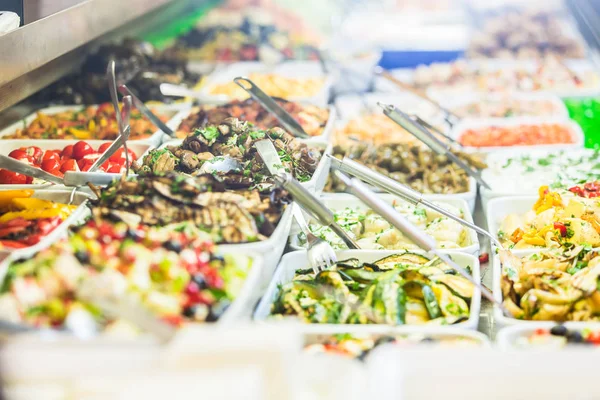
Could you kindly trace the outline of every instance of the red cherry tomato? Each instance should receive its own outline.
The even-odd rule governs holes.
[[[111,143],[103,143],[98,149],[98,153],[101,154],[102,154],[110,147]]]
[[[33,178],[27,176],[19,173],[13,172],[8,170],[0,169],[0,184],[29,184],[33,182]]]
[[[82,160],[80,161],[83,161],[82,166],[80,166],[80,170],[84,172],[90,171],[89,170],[93,164],[93,161]]]
[[[94,151],[91,146],[87,143],[83,141],[78,141],[73,147],[73,158],[77,159],[77,160],[81,159],[87,155],[94,153]]]
[[[554,225],[554,229],[559,231],[562,237],[568,236],[567,235],[567,229],[565,225],[563,223],[559,222],[555,222]]]
[[[592,331],[594,332],[590,332],[586,339],[587,342],[592,343],[597,345],[600,344],[600,331]]]
[[[79,171],[79,168],[77,163],[75,159],[71,159],[64,161],[60,167],[60,170],[63,174],[67,171]]]
[[[24,151],[20,149],[16,149],[18,150],[14,150],[9,153],[9,157],[13,158],[20,161],[33,165],[35,164],[34,161],[33,157],[29,155]]]
[[[42,166],[44,162],[49,160],[59,162],[60,160],[60,156],[56,153],[53,151],[49,150],[45,152],[41,160],[41,162]]]
[[[19,149],[25,152],[30,156],[31,156],[34,162],[34,164],[39,164],[40,161],[43,154],[43,150],[40,148],[36,146],[31,146],[27,147],[23,147]]]
[[[41,167],[44,171],[52,173],[51,171],[58,169],[60,172],[60,164],[58,160],[49,158],[49,159],[44,160],[41,165]]]
[[[74,146],[72,145],[68,145],[63,149],[61,153],[61,157],[73,158],[73,150]]]
[[[116,163],[110,163],[110,164],[106,170],[107,173],[121,173],[122,171],[123,166]]]
[[[119,148],[109,159],[114,162],[117,162],[121,160],[125,160],[125,153],[123,149],[124,148]],[[128,150],[130,162],[131,163],[135,161],[136,161],[137,157],[133,151],[129,149]]]

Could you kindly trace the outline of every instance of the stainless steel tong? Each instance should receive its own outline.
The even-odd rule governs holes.
[[[501,302],[497,300],[489,290],[478,281],[475,280],[468,271],[458,265],[447,255],[439,251],[437,248],[435,240],[428,236],[420,229],[414,225],[392,207],[380,198],[359,180],[355,178],[351,179],[337,170],[336,172],[337,177],[345,183],[349,192],[357,197],[374,211],[380,215],[396,228],[412,240],[417,245],[421,248],[434,254],[451,267],[480,290],[484,297],[495,304],[508,315],[511,315]]]
[[[451,213],[431,202],[425,199],[423,194],[412,189],[380,173],[346,157],[342,160],[331,155],[327,155],[331,160],[332,164],[332,168],[351,175],[359,179],[383,190],[384,191],[397,196],[415,205],[421,205],[434,210],[447,217],[487,237],[497,246],[502,248],[501,243],[491,234],[487,231]]]
[[[480,171],[473,168],[453,153],[449,145],[441,141],[434,135],[418,123],[412,120],[409,116],[392,105],[377,103],[382,108],[385,115],[425,144],[437,154],[448,157],[454,163],[464,170],[468,175],[476,179],[476,181],[484,187],[491,190],[491,187],[482,179]]]
[[[310,137],[299,123],[272,98],[263,91],[249,79],[245,77],[234,77],[234,82],[243,89],[266,110],[276,117],[285,129],[290,132],[293,136],[301,138],[308,138]]]
[[[159,129],[166,134],[172,137],[175,137],[175,132],[170,128],[157,116],[124,84],[119,86],[119,90],[123,96],[128,95],[132,98],[134,106]]]
[[[34,167],[26,163],[17,160],[7,156],[0,154],[0,168],[23,174],[31,177],[45,180],[56,184],[63,185],[64,183],[63,179],[49,173],[39,168]]]

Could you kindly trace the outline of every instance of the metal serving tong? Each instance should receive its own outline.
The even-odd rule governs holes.
[[[405,200],[414,205],[421,205],[434,210],[447,217],[487,237],[497,246],[502,248],[501,243],[491,234],[487,231],[451,213],[432,202],[425,199],[423,194],[412,189],[394,180],[347,157],[345,157],[341,160],[329,154],[327,155],[331,160],[332,164],[332,168],[355,177],[383,190],[384,191],[397,196]]]
[[[421,125],[412,120],[409,115],[405,114],[394,106],[381,103],[377,104],[383,109],[383,113],[430,148],[436,153],[447,157],[461,168],[470,176],[476,179],[476,181],[484,187],[491,190],[491,187],[481,178],[481,172],[473,168],[453,153],[449,145],[442,142],[430,132]]]
[[[310,138],[301,125],[271,97],[269,96],[249,79],[245,77],[234,77],[234,82],[243,89],[266,110],[276,117],[283,127],[295,137],[304,138]]]
[[[287,190],[296,202],[309,214],[322,225],[330,228],[342,239],[349,249],[360,249],[354,241],[341,227],[334,219],[334,214],[319,200],[288,173],[284,170],[278,154],[273,144],[269,139],[256,141],[255,145],[260,155],[277,184]]]
[[[375,67],[374,73],[386,79],[401,89],[407,91],[424,100],[439,110],[444,114],[444,118],[451,127],[455,125],[460,122],[461,118],[444,107],[436,101],[429,97],[428,95],[406,83],[396,78],[388,71],[380,67]]]
[[[25,163],[4,155],[0,155],[0,168],[23,174],[31,177],[41,179],[57,184],[61,185],[65,184],[64,180],[41,169],[37,168]]]
[[[175,132],[170,128],[157,116],[124,84],[122,84],[118,88],[122,95],[128,95],[132,98],[133,102],[133,106],[137,109],[147,118],[158,128],[163,132],[171,137],[175,137]]]
[[[353,194],[386,220],[393,226],[407,236],[417,245],[421,248],[435,255],[469,281],[481,291],[482,295],[495,304],[507,315],[512,315],[500,301],[496,299],[493,295],[487,288],[477,281],[463,268],[458,265],[447,255],[438,250],[436,244],[435,240],[428,236],[420,229],[414,225],[392,207],[384,201],[373,192],[364,184],[356,178],[351,179],[337,170],[336,172],[337,177],[346,184],[348,191]]]

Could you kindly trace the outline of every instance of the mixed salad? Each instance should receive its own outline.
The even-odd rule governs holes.
[[[513,318],[525,320],[550,321],[600,321],[600,296],[598,279],[600,268],[600,258],[597,252],[593,250],[588,246],[576,246],[568,250],[555,249],[533,254],[520,259],[516,257],[509,263],[503,263],[502,267],[501,286],[504,306],[511,311]]]
[[[496,191],[509,194],[534,194],[540,186],[547,185],[551,189],[567,189],[583,183],[592,183],[600,178],[600,151],[588,150],[582,150],[543,152],[530,152],[521,155],[501,154],[494,154],[487,157],[488,168],[482,172],[484,180]]]
[[[10,191],[0,191],[0,248],[14,249],[28,247],[37,243],[57,227],[78,207],[32,197],[34,192],[30,190],[12,190]]]
[[[362,263],[357,258],[340,261],[330,268],[315,274],[312,269],[297,270],[295,276],[291,282],[280,285],[271,310],[272,317],[295,316],[305,323],[410,325],[419,324],[451,325],[469,319],[470,311],[469,301],[474,295],[474,287],[468,280],[456,274],[454,270],[437,258],[430,259],[418,254],[406,252],[388,256],[371,263]]]
[[[509,96],[495,97],[487,96],[465,104],[451,108],[451,111],[456,115],[462,118],[472,117],[477,118],[499,118],[529,116],[553,116],[559,113],[558,106],[553,101],[542,99],[521,99]]]
[[[460,144],[464,146],[477,147],[496,147],[519,146],[528,146],[558,144],[568,144],[575,143],[575,135],[569,127],[562,124],[523,124],[516,126],[490,126],[479,128],[468,129],[461,133],[459,139]]]
[[[218,320],[240,291],[246,276],[252,265],[252,259],[242,254],[220,256],[215,253],[214,244],[204,235],[188,235],[184,224],[156,228],[138,227],[133,229],[125,223],[115,223],[104,220],[93,220],[80,227],[66,240],[58,242],[29,258],[12,262],[9,266],[0,293],[0,319],[40,327],[58,327],[73,328],[83,320],[92,321],[98,331],[114,329],[123,322],[107,316],[98,306],[81,298],[89,298],[85,292],[99,288],[110,291],[112,296],[130,299],[138,302],[167,322],[177,325],[187,322],[210,322]]]
[[[114,140],[119,134],[114,108],[111,103],[104,103],[97,106],[88,106],[84,108],[59,112],[51,115],[38,112],[36,118],[30,123],[13,133],[0,138],[5,139],[72,139],[87,140],[91,139]],[[131,111],[130,128],[130,140],[148,139],[158,129],[135,108]],[[164,122],[168,121],[168,117],[156,111],[152,111]]]
[[[412,135],[386,116],[382,114],[368,114],[351,120],[342,127],[336,130],[335,137],[335,143],[338,145],[350,145],[352,141],[359,141],[376,144],[397,143],[402,143],[412,145],[419,145],[421,142]]]
[[[323,88],[325,84],[325,78],[295,78],[269,73],[251,73],[247,76],[254,84],[262,89],[267,95],[284,99],[305,98],[309,98],[317,95]],[[232,99],[244,100],[249,97],[248,93],[234,82],[228,81],[229,82],[211,84],[207,89],[208,93],[212,95],[224,95]]]
[[[369,209],[356,206],[334,211],[334,219],[356,242],[361,249],[383,250],[418,249],[419,247],[403,234],[388,223],[383,217]],[[430,209],[422,206],[416,206],[404,201],[394,200],[391,205],[412,223],[423,230],[426,234],[435,239],[439,248],[446,249],[463,248],[473,244],[465,227],[457,222]],[[314,223],[309,223],[309,229],[314,235],[323,239],[330,243],[334,249],[347,249],[345,243],[328,227]],[[435,203],[449,212],[462,218],[465,217],[462,210],[451,205],[442,203]],[[302,233],[298,236],[300,243],[305,244],[306,237]]]
[[[586,245],[594,247],[600,246],[600,201],[594,197],[582,197],[573,192],[585,193],[593,184],[587,184],[575,187],[569,190],[551,191],[547,185],[539,188],[539,197],[532,209],[524,215],[510,214],[504,218],[497,235],[504,245],[517,249],[542,247],[553,248],[564,247],[568,248],[579,245]],[[595,194],[599,187],[591,193]]]
[[[588,328],[580,329],[569,329],[563,325],[557,325],[550,328],[539,328],[523,336],[518,337],[515,341],[514,346],[521,348],[544,348],[553,349],[576,345],[587,345],[596,346],[600,345],[600,330]]]

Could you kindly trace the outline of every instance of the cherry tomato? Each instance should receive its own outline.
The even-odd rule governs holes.
[[[99,147],[98,152],[100,154],[102,154],[110,147],[111,143],[104,143]]]
[[[600,331],[593,331],[592,333],[591,331],[587,337],[586,341],[590,343],[596,344],[600,344]]]
[[[55,159],[50,158],[45,160],[41,163],[41,167],[44,171],[52,173],[51,171],[58,169],[60,172],[60,165],[59,161]]]
[[[124,148],[119,148],[109,159],[114,162],[117,162],[121,160],[125,160],[125,153],[123,149]],[[130,162],[131,163],[135,161],[136,161],[137,157],[133,151],[129,149],[128,150]]]
[[[107,173],[121,173],[122,171],[123,166],[116,163],[110,163],[110,164],[106,170]]]
[[[29,184],[33,182],[33,178],[27,176],[19,173],[13,172],[8,170],[0,169],[0,183],[5,184]]]
[[[16,149],[18,150],[14,150],[9,153],[9,157],[27,163],[31,165],[35,165],[35,163],[33,157],[29,155],[24,151],[20,149]]]
[[[77,163],[75,159],[71,159],[64,161],[60,167],[60,170],[63,174],[67,171],[79,171],[79,168]]]
[[[559,231],[562,237],[568,236],[567,235],[567,229],[565,225],[563,223],[559,222],[555,222],[554,225],[554,229]]]
[[[538,335],[546,335],[550,332],[547,329],[539,328],[535,330],[535,334]]]
[[[45,152],[41,160],[41,162],[42,166],[44,162],[49,160],[59,162],[60,160],[60,156],[56,153],[53,151],[52,151],[49,150]]]
[[[18,149],[24,151],[30,156],[31,156],[34,161],[34,164],[39,164],[40,161],[44,152],[42,149],[36,146],[28,146],[30,147],[25,147]]]
[[[83,141],[78,141],[73,147],[73,158],[77,159],[77,160],[81,159],[87,155],[94,153],[94,151],[91,146],[87,143]]]
[[[80,166],[80,170],[84,172],[90,171],[89,170],[92,166],[94,164],[93,161],[82,160],[80,161],[83,161],[82,166]]]
[[[483,253],[479,255],[479,260],[480,264],[484,264],[488,262],[489,262],[489,254],[487,253]]]
[[[73,158],[73,150],[74,146],[72,145],[68,145],[63,149],[61,153],[61,157],[64,157]]]

